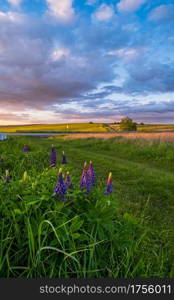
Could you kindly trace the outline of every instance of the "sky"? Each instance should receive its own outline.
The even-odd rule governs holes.
[[[174,123],[174,0],[168,0],[18,0],[0,0],[0,125],[15,124],[89,122],[116,122],[126,116],[133,118],[136,122],[155,123]]]

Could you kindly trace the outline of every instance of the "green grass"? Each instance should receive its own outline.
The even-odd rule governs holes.
[[[16,137],[0,143],[0,152],[3,159],[0,170],[0,277],[66,277],[160,277],[174,277],[174,234],[173,227],[174,205],[174,145],[159,142],[135,141],[128,141],[120,138],[104,141],[97,139],[76,140],[50,139],[45,139],[33,137]],[[58,162],[57,167],[61,167],[61,151],[65,150],[69,164],[62,168],[64,172],[69,169],[75,189],[67,195],[67,201],[64,203],[55,199],[53,191],[57,178],[57,169],[49,168],[49,153],[52,142],[55,146],[58,154]],[[79,189],[79,181],[84,161],[88,161],[93,160],[97,178],[97,186],[88,196]],[[114,193],[108,196],[104,192],[107,176],[110,170],[113,174],[113,181]],[[4,184],[4,173],[8,168],[12,176],[10,184]],[[29,144],[31,149],[30,153],[23,153],[22,148],[24,143]],[[27,170],[28,176],[24,181],[23,174]]]

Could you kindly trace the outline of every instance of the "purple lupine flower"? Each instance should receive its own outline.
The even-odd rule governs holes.
[[[62,153],[62,164],[67,164],[67,161],[64,151]]]
[[[86,193],[90,193],[91,187],[90,177],[88,171],[87,164],[85,161],[83,170],[82,175],[80,181],[80,187],[82,190],[86,188]]]
[[[23,151],[25,152],[29,152],[29,146],[25,144],[23,147]]]
[[[67,171],[66,176],[65,183],[69,189],[72,189],[73,187],[70,177],[69,171]]]
[[[90,161],[88,172],[90,177],[91,185],[94,186],[96,185],[96,180],[95,171],[94,170],[92,161]]]
[[[56,165],[56,158],[57,154],[56,156],[56,150],[52,144],[52,146],[50,156],[50,167],[55,167]]]
[[[56,195],[55,195],[57,200],[58,199],[60,198],[58,197],[62,197],[63,202],[65,199],[66,201],[66,186],[64,182],[62,173],[62,169],[60,167],[59,171],[57,184],[56,185],[54,191]]]
[[[110,171],[108,178],[106,188],[105,194],[109,194],[112,193],[113,189],[112,191],[112,174]]]
[[[5,183],[10,183],[11,177],[8,170],[6,170],[5,175]]]

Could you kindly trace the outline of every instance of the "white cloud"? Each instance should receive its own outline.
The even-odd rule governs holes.
[[[114,13],[113,7],[105,4],[102,4],[95,13],[95,17],[99,20],[102,21],[106,21],[110,19],[110,17],[111,19]]]
[[[24,20],[24,16],[21,14],[13,12],[9,12],[11,11],[5,13],[5,12],[0,11],[0,21],[8,21],[12,22],[19,23]]]
[[[85,3],[90,6],[91,6],[95,5],[98,1],[99,0],[89,0]]]
[[[53,61],[57,61],[65,57],[69,56],[70,52],[70,50],[66,48],[57,48],[56,50],[55,48],[51,55],[52,62]]]
[[[143,48],[123,48],[119,49],[113,50],[107,53],[110,55],[115,55],[120,58],[124,60],[125,62],[129,62],[133,61],[137,59],[144,53],[145,49]]]
[[[23,1],[21,0],[8,0],[9,3],[15,6],[21,5],[19,4]]]
[[[55,17],[63,21],[65,21],[67,22],[73,19],[74,15],[74,10],[72,6],[73,0],[46,0],[49,8],[49,12]]]
[[[170,5],[161,5],[152,10],[150,14],[150,19],[153,20],[157,21],[166,20],[174,19],[174,5],[172,4],[168,4]]]
[[[148,1],[146,0],[121,0],[117,5],[118,10],[124,12],[130,12],[138,10],[141,6],[142,5],[146,2]]]

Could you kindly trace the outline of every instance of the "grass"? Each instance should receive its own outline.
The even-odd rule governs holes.
[[[173,219],[174,209],[174,144],[156,141],[152,142],[140,140],[133,141],[120,138],[105,140],[91,138],[84,140],[44,139],[33,137],[16,137],[0,143],[0,152],[2,156],[0,175],[0,229],[0,277],[25,277],[29,278],[42,277],[123,277],[127,278],[142,277],[174,277],[173,253],[174,245]],[[57,178],[57,169],[49,168],[49,151],[53,142],[58,152],[58,167],[61,167],[61,150],[65,151],[69,164],[63,167],[64,172],[69,169],[74,186],[74,190],[68,193],[66,202],[64,203],[55,199],[53,191]],[[79,181],[84,161],[92,159],[97,177],[97,186],[88,196],[79,189]],[[110,170],[113,174],[113,181],[114,193],[110,195],[104,195],[105,183]],[[6,169],[10,170],[12,177],[10,184],[4,184],[4,174]],[[31,150],[28,154],[22,151],[23,143],[29,144]],[[28,177],[23,178],[23,173],[27,171]]]

